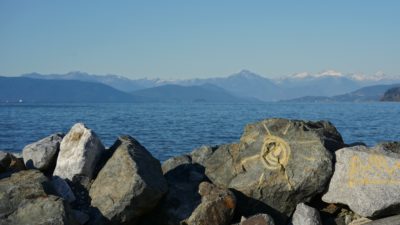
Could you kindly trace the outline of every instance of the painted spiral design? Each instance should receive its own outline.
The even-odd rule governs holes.
[[[281,166],[286,166],[288,162],[290,154],[290,146],[282,139],[278,137],[270,135],[269,135],[265,138],[263,146],[261,150],[261,155],[262,163],[263,161],[265,167],[272,170],[280,169],[283,167]]]

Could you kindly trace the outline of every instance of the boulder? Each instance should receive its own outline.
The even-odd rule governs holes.
[[[364,217],[373,217],[382,216],[400,213],[400,179],[400,149],[392,148],[388,145],[380,145],[374,148],[368,148],[364,146],[357,146],[349,148],[344,148],[336,151],[336,158],[335,171],[329,185],[327,193],[323,195],[322,200],[329,203],[339,203],[348,205],[354,212]]]
[[[266,212],[275,218],[277,223],[285,223],[294,210],[297,204],[307,201],[317,194],[323,192],[332,174],[332,156],[331,152],[336,150],[344,145],[341,135],[331,123],[323,121],[316,122],[280,119],[270,119],[247,125],[239,143],[221,146],[205,161],[206,175],[216,185],[233,189],[248,197],[247,202],[238,199],[241,215],[249,215]]]
[[[89,194],[92,200],[91,205],[98,209],[103,216],[113,223],[124,223],[130,221],[136,221],[139,217],[153,209],[157,204],[161,198],[167,191],[167,184],[162,172],[160,162],[156,159],[138,142],[130,136],[122,136],[113,146],[114,153],[101,170],[92,185]]]
[[[191,157],[193,163],[196,163],[202,165],[203,167],[205,163],[208,159],[214,152],[218,147],[216,146],[202,146],[198,148],[193,150],[190,154],[190,158]]]
[[[17,210],[11,214],[8,218],[0,222],[0,223],[17,225],[40,224],[63,225],[69,225],[78,224],[72,217],[70,214],[69,207],[59,198],[55,196],[44,196],[39,198],[27,199],[23,200],[19,205]]]
[[[245,219],[238,224],[240,225],[275,225],[273,218],[267,214],[258,214],[253,216],[252,216],[249,218]]]
[[[290,225],[322,225],[322,224],[319,212],[314,208],[310,207],[303,203],[301,203],[296,206],[296,209],[292,217],[292,224]]]
[[[95,175],[94,173],[98,163],[101,158],[103,153],[105,152],[104,147],[100,140],[94,132],[86,127],[81,123],[76,123],[71,129],[63,139],[60,145],[60,151],[57,160],[56,167],[54,171],[53,175],[56,176],[73,181],[74,177],[78,175],[81,176],[85,176],[91,179]]]
[[[57,194],[57,195],[61,197],[65,200],[70,203],[74,202],[76,199],[74,194],[72,190],[68,184],[65,180],[59,177],[53,177],[51,181],[50,182],[54,190]]]
[[[164,162],[163,161],[162,168],[163,174],[165,174],[170,171],[181,165],[186,164],[190,164],[192,160],[191,159],[190,157],[186,155],[181,155],[183,156],[179,156],[173,157],[169,159]]]
[[[62,140],[64,135],[59,133],[57,133],[42,139],[34,143],[28,145],[24,148],[22,153],[24,162],[27,169],[37,169],[43,171],[45,171],[49,169],[54,168],[59,150],[60,144]]]
[[[46,195],[45,188],[46,190],[49,188],[48,179],[40,172],[36,170],[27,170],[12,174],[11,177],[2,179],[0,181],[0,218],[4,218],[11,214],[16,210],[17,210],[21,202],[26,199],[31,199],[39,197],[45,197]]]
[[[2,151],[0,151],[0,179],[3,178],[8,177],[13,173],[21,171],[26,169],[22,159],[15,156],[11,153]]]
[[[233,217],[234,212],[236,205],[236,201],[235,197],[233,193],[227,189],[218,187],[210,183],[206,182],[202,182],[199,187],[199,193],[202,197],[200,205],[195,209],[190,217],[186,220],[184,224],[191,225],[229,225]]]

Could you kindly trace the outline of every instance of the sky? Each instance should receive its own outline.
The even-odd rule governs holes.
[[[373,74],[380,70],[390,75],[400,75],[400,0],[371,0],[301,1],[205,0],[132,1],[74,0],[0,0],[0,75],[13,76],[25,73],[36,72],[47,74],[52,73],[65,73],[71,71],[82,71],[94,74],[116,74],[134,78],[185,78],[223,76],[247,69],[268,77],[277,77],[305,71],[314,72],[332,69],[348,73],[360,73]]]

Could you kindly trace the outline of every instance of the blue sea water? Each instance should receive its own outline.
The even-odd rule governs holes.
[[[8,104],[0,105],[0,150],[14,151],[19,152],[26,145],[56,132],[67,132],[72,125],[77,122],[83,122],[97,133],[106,146],[111,146],[119,135],[128,134],[138,139],[154,156],[163,161],[172,156],[190,152],[193,149],[202,145],[216,145],[238,141],[246,124],[273,117],[313,120],[330,120],[338,129],[346,143],[363,142],[371,146],[382,141],[389,141],[400,140],[400,103],[374,103],[275,103],[253,104],[217,104],[195,103],[170,104],[152,103],[136,103],[122,104],[118,103],[102,104]]]

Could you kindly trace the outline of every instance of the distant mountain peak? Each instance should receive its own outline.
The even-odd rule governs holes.
[[[89,75],[89,73],[80,71],[78,70],[74,71],[71,71],[66,73],[65,75]]]
[[[344,75],[343,73],[335,70],[326,70],[321,72],[317,74],[316,73],[316,77],[332,76],[333,77],[343,77]]]
[[[308,72],[300,72],[298,73],[292,74],[291,77],[294,78],[303,79],[301,78],[311,77],[312,75]]]
[[[255,73],[251,71],[246,69],[242,69],[239,73],[240,74],[253,74]]]
[[[298,79],[316,78],[329,77],[344,77],[344,74],[338,71],[334,70],[327,70],[320,72],[316,74],[312,74],[308,72],[301,72],[293,74],[287,78]]]
[[[382,71],[379,71],[372,75],[368,75],[361,73],[355,73],[350,75],[350,76],[353,80],[362,81],[376,81],[393,80],[398,80],[399,78],[400,77],[393,76],[389,76]]]
[[[244,69],[239,72],[228,77],[240,77],[250,79],[258,78],[262,78],[263,77],[249,70]]]

